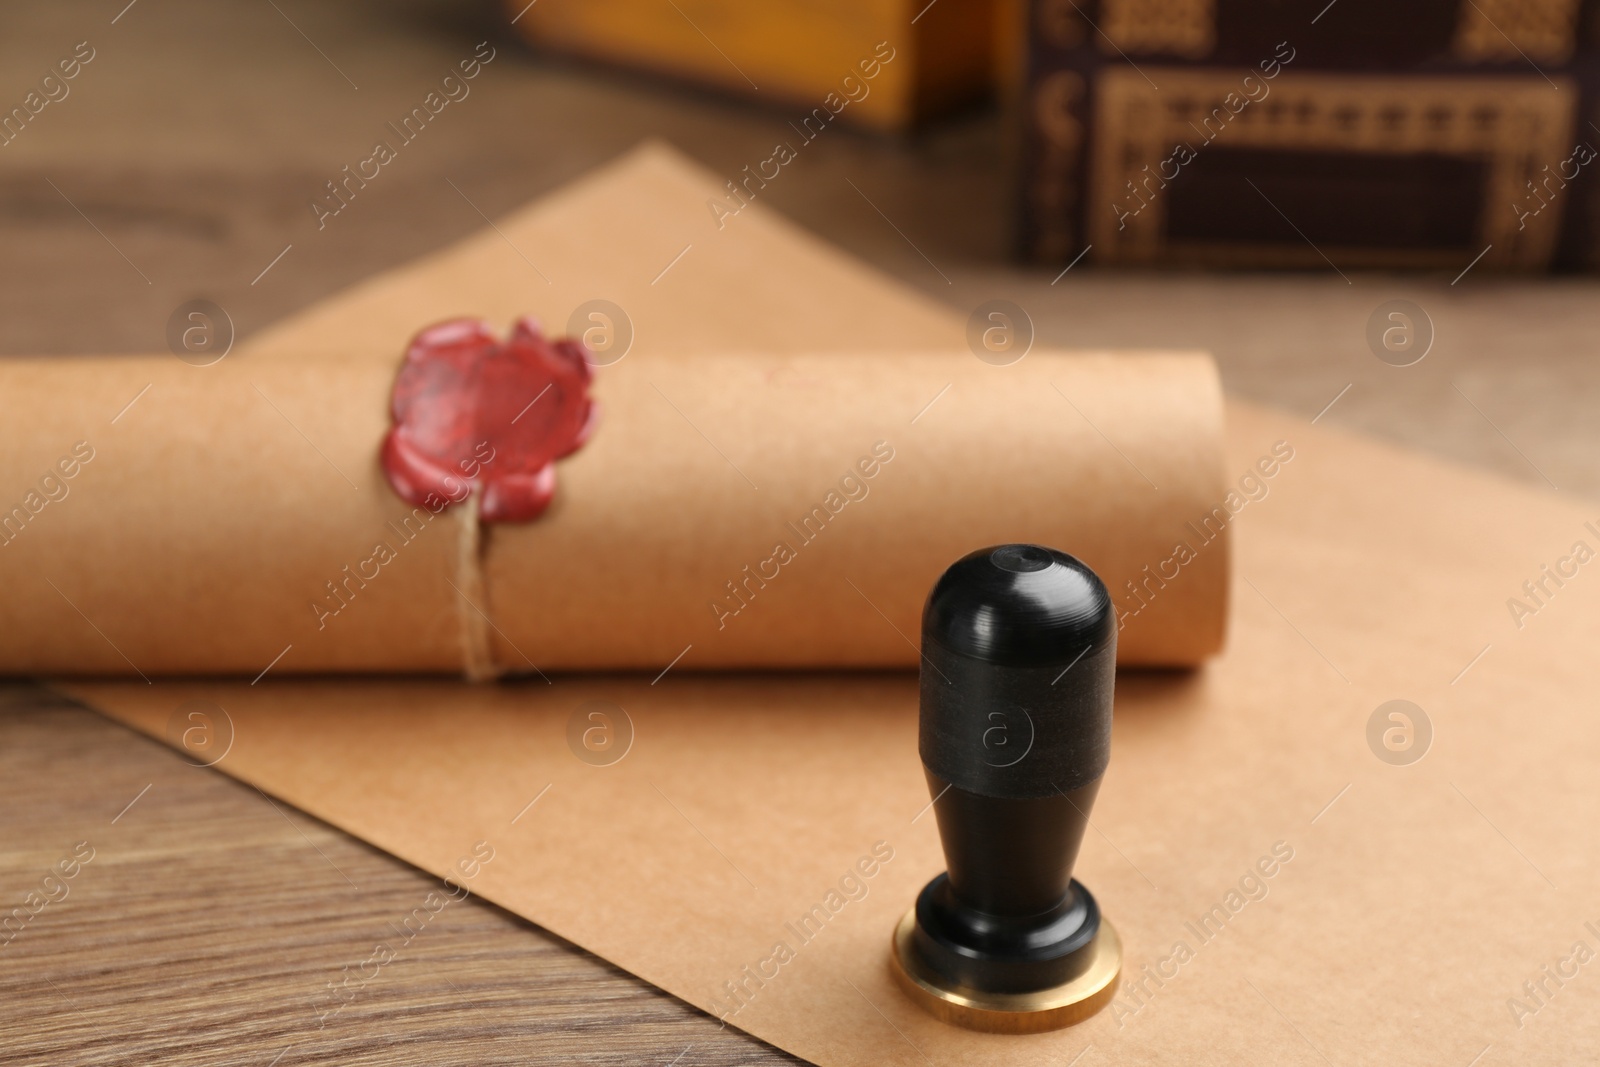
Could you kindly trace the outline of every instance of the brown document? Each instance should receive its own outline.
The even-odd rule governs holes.
[[[1083,1063],[1320,1063],[1467,1064],[1487,1046],[1502,1063],[1580,1063],[1590,1048],[1600,995],[1581,975],[1558,987],[1540,971],[1600,942],[1592,893],[1600,863],[1584,830],[1597,814],[1586,754],[1600,750],[1589,645],[1600,621],[1600,587],[1575,578],[1518,630],[1504,605],[1524,579],[1583,539],[1596,509],[1238,404],[1230,407],[1230,466],[1243,471],[1281,440],[1295,448],[1268,495],[1239,515],[1239,560],[1229,649],[1198,672],[1121,673],[1111,763],[1078,870],[1126,945],[1124,988],[1112,1005],[1085,1025],[1034,1038],[979,1035],[942,1025],[903,998],[887,972],[890,930],[922,884],[944,866],[916,748],[916,682],[912,675],[778,675],[556,676],[499,686],[381,681],[75,685],[72,690],[115,717],[171,741],[175,713],[194,699],[231,717],[232,750],[216,765],[441,877],[483,840],[495,853],[469,883],[475,891],[762,1038],[819,1064],[1063,1064],[1093,1045]],[[1384,762],[1369,745],[1373,712],[1394,698],[1415,702],[1429,722],[1424,758],[1405,767]],[[573,723],[612,730],[621,760],[597,767],[574,754]],[[1523,983],[1543,981],[1549,992],[1532,1000]],[[845,878],[866,857],[874,877]],[[610,723],[586,718],[598,700]]]
[[[943,866],[915,744],[916,684],[911,674],[561,675],[489,687],[443,681],[79,682],[71,689],[115,717],[174,741],[198,699],[231,742],[215,766],[525,916],[754,1034],[820,1064],[1309,1063],[1573,1063],[1589,1056],[1600,1000],[1574,945],[1600,946],[1592,893],[1600,863],[1583,829],[1595,820],[1592,638],[1600,621],[1600,591],[1578,571],[1533,603],[1522,584],[1600,544],[1593,508],[1258,409],[1230,404],[1224,486],[1240,490],[1228,650],[1196,672],[1122,672],[1111,762],[1079,869],[1126,945],[1124,988],[1111,1007],[1080,1027],[1032,1038],[977,1035],[936,1023],[899,995],[886,970],[890,931],[920,886]],[[954,334],[960,325],[773,226],[766,252],[814,251],[817,267],[784,290],[798,310],[805,288],[850,293],[846,305],[894,307],[894,330]],[[663,226],[693,211],[697,177],[652,154],[604,177],[623,204],[653,200]],[[354,294],[375,323],[431,296],[403,274]],[[793,329],[845,331],[850,321],[824,298]],[[735,286],[735,299],[773,300],[773,277],[755,272]],[[1408,735],[1379,709],[1396,698],[1415,702]],[[584,740],[605,702],[603,758]],[[650,274],[619,250],[614,269]]]
[[[733,218],[720,220],[710,205],[726,197],[723,181],[659,143],[646,143],[608,165],[436,253],[368,280],[241,342],[235,356],[266,357],[312,353],[340,359],[364,357],[395,361],[421,325],[463,316],[482,316],[503,329],[524,314],[540,319],[550,335],[565,333],[574,313],[594,299],[614,302],[632,324],[631,358],[658,352],[745,351],[785,352],[956,349],[965,347],[964,316],[900,287],[756,202]]]
[[[1221,400],[1213,364],[1201,355],[1032,355],[1005,368],[965,353],[635,356],[597,372],[598,426],[581,450],[558,463],[555,503],[533,522],[477,526],[467,503],[414,506],[395,495],[378,464],[393,364],[368,360],[244,359],[198,370],[171,358],[11,360],[0,366],[0,388],[13,406],[0,483],[31,487],[1,519],[0,575],[18,593],[0,605],[0,671],[70,674],[256,674],[340,671],[525,671],[731,667],[911,666],[925,592],[950,560],[986,544],[1029,540],[1069,546],[1104,576],[1126,621],[1117,649],[1123,663],[1194,665],[1221,646],[1231,511],[1222,505]]]

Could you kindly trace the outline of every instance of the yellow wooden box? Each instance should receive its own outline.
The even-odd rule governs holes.
[[[536,47],[657,73],[808,113],[820,107],[853,125],[894,132],[986,94],[992,83],[995,0],[580,0],[505,0],[504,9],[515,30]]]

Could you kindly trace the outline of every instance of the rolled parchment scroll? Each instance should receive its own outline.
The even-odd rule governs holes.
[[[7,417],[0,439],[0,668],[9,673],[145,676],[325,672],[465,672],[471,676],[558,670],[913,666],[925,590],[949,561],[986,544],[1034,540],[1078,555],[1105,578],[1119,609],[1122,664],[1194,665],[1219,649],[1225,627],[1229,529],[1221,455],[1221,392],[1211,360],[1196,354],[1061,354],[1036,351],[1003,368],[956,353],[656,355],[596,368],[591,391],[600,413],[587,442],[557,464],[558,486],[548,510],[527,524],[480,524],[471,492],[417,507],[397,496],[379,467],[396,362],[238,357],[200,368],[166,357],[11,360],[0,365]]]

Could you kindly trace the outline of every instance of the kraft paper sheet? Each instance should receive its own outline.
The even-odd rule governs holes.
[[[898,994],[885,969],[891,925],[942,862],[915,747],[915,678],[900,674],[555,676],[487,688],[442,681],[76,683],[72,690],[113,716],[160,737],[181,702],[206,698],[228,711],[236,736],[220,767],[427,870],[443,874],[481,838],[495,843],[497,857],[473,881],[474,890],[709,1011],[728,1011],[727,981],[752,989],[729,1022],[819,1064],[1306,1063],[1573,1063],[1592,1057],[1600,984],[1583,970],[1517,1023],[1508,1003],[1600,926],[1592,894],[1600,864],[1586,827],[1596,813],[1591,770],[1600,754],[1592,652],[1600,590],[1579,576],[1518,629],[1505,601],[1589,533],[1594,508],[1256,408],[1229,403],[1226,472],[1233,485],[1283,441],[1294,451],[1237,517],[1228,649],[1199,671],[1121,674],[1111,764],[1078,870],[1124,938],[1128,985],[1112,1009],[1071,1030],[1025,1038],[969,1034],[932,1021]],[[1380,762],[1367,740],[1373,709],[1395,697],[1416,701],[1432,723],[1431,748],[1409,767]],[[590,699],[625,708],[634,740],[619,763],[592,767],[567,745],[571,713]],[[660,227],[690,213],[696,176],[654,152],[607,179],[662,193]],[[907,334],[956,329],[953,319],[853,270],[803,281],[900,306]],[[842,880],[881,840],[894,856],[863,883]],[[757,988],[743,969],[765,967],[780,940],[793,956]],[[791,929],[819,904],[829,916],[808,941]],[[381,282],[358,298],[381,308]]]
[[[472,314],[504,327],[523,314],[539,318],[550,334],[564,333],[574,311],[593,300],[610,300],[625,312],[635,335],[628,360],[658,352],[687,353],[736,349],[768,352],[965,350],[965,322],[915,292],[884,284],[881,276],[756,202],[719,229],[706,201],[727,196],[722,181],[662,144],[648,142],[605,167],[439,252],[373,278],[242,341],[236,353],[258,360],[315,353],[341,359],[368,357],[394,362],[420,324]]]
[[[1169,977],[1067,1032],[1018,1039],[970,1034],[933,1021],[900,995],[886,971],[889,930],[942,860],[916,750],[916,685],[912,675],[636,676],[566,676],[487,688],[440,682],[291,682],[75,686],[76,693],[125,722],[162,737],[174,708],[191,699],[213,700],[231,715],[236,739],[218,767],[441,876],[481,838],[497,851],[472,889],[712,1013],[731,1007],[723,982],[744,980],[784,940],[795,955],[729,1022],[818,1064],[1063,1064],[1093,1045],[1083,1063],[1323,1063],[1465,1064],[1490,1045],[1483,1062],[1573,1064],[1592,1054],[1600,988],[1578,977],[1519,1029],[1506,1003],[1599,926],[1592,770],[1600,749],[1589,647],[1600,613],[1597,588],[1573,583],[1520,633],[1508,621],[1503,601],[1538,563],[1564,553],[1596,510],[1245,406],[1230,406],[1231,463],[1242,469],[1279,439],[1297,449],[1266,498],[1240,514],[1236,603],[1228,651],[1201,671],[1121,674],[1111,762],[1078,871],[1123,937],[1130,980],[1160,967]],[[1368,716],[1392,698],[1414,700],[1432,719],[1432,750],[1411,767],[1386,766],[1367,747]],[[587,766],[567,746],[572,712],[593,699],[621,706],[633,722],[632,750],[613,766]],[[895,856],[806,943],[791,930],[881,840]],[[1242,906],[1206,941],[1193,929],[1243,885]],[[1280,841],[1294,855],[1268,878],[1245,882]]]

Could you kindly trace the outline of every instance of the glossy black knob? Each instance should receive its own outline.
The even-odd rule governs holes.
[[[925,887],[916,904],[915,949],[929,967],[956,985],[994,993],[1027,992],[1068,983],[1086,968],[1101,921],[1097,903],[1071,876],[1092,805],[1109,760],[1116,638],[1115,613],[1105,587],[1090,568],[1065,552],[1021,543],[985,549],[961,558],[944,573],[930,593],[923,616],[919,744],[949,870]]]

